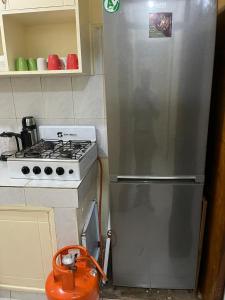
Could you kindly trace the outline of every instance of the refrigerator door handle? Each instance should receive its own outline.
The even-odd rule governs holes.
[[[174,182],[183,181],[181,182],[187,181],[185,182],[203,183],[204,181],[204,176],[198,175],[200,176],[113,176],[111,177],[111,181],[118,182],[125,182],[129,181],[129,182],[133,181],[148,182],[157,182],[163,181]]]

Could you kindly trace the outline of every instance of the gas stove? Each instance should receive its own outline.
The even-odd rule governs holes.
[[[15,154],[15,155],[7,160],[9,172],[11,178],[32,179],[70,180],[81,180],[87,173],[89,169],[97,157],[97,151],[95,127],[91,126],[40,126],[39,129],[40,140],[33,146]]]

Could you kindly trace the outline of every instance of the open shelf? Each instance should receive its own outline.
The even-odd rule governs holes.
[[[60,57],[65,57],[70,53],[78,53],[79,63],[81,59],[81,55],[79,45],[79,37],[77,34],[77,28],[76,11],[73,9],[68,9],[64,10],[59,10],[49,11],[9,14],[2,14],[5,39],[5,46],[7,55],[8,69],[7,74],[1,71],[0,75],[26,75],[24,74],[35,75],[65,73],[82,73],[81,67],[77,70],[31,71],[19,72],[15,70],[15,62],[18,57],[32,58],[43,57],[47,59],[49,54],[56,54]]]
[[[0,70],[0,76],[17,76],[24,77],[28,75],[46,76],[49,75],[73,75],[80,74],[81,72],[79,69],[77,70],[56,70],[32,71],[9,71],[1,72]]]

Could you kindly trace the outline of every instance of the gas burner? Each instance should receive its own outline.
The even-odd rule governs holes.
[[[24,157],[27,158],[40,158],[41,157],[41,153],[38,151],[34,151],[36,150],[32,149],[24,153]]]
[[[17,152],[15,155],[16,158],[24,158],[24,152],[20,151],[22,152]]]
[[[54,143],[55,142],[49,141],[43,141],[43,146],[44,150],[53,150],[55,146]]]
[[[81,145],[79,144],[75,144],[71,146],[73,147],[73,149],[77,150],[81,148]]]
[[[63,158],[67,158],[72,159],[73,155],[73,151],[71,150],[61,150],[60,153],[60,157]]]

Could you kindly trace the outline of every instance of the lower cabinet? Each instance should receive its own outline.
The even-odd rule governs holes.
[[[0,235],[1,239],[0,246],[0,288],[14,289],[28,291],[39,291],[44,290],[45,281],[47,276],[51,269],[52,256],[56,249],[56,244],[53,209],[39,208],[0,208]]]

